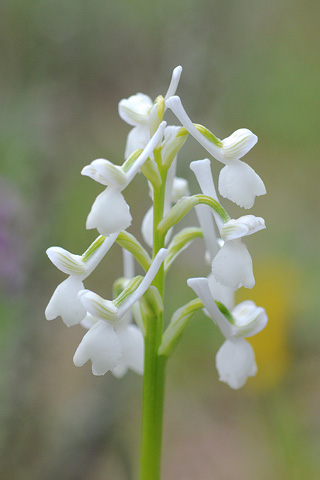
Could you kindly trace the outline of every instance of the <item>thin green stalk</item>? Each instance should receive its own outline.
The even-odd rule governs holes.
[[[147,319],[145,341],[145,358],[143,388],[142,431],[140,474],[140,480],[160,480],[162,439],[162,430],[164,397],[165,375],[166,357],[158,355],[158,350],[161,343],[163,331],[163,314],[162,312],[157,316],[151,316]],[[153,247],[153,257],[164,245],[164,237],[157,229],[159,223],[163,217],[166,178],[166,172],[161,169],[160,162],[157,162],[161,173],[162,181],[160,188],[154,191],[154,224]],[[164,292],[164,267],[163,264],[154,280],[153,284],[158,290],[163,300]]]

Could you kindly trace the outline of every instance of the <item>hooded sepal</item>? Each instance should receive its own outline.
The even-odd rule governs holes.
[[[253,215],[247,215],[241,217],[237,219],[230,219],[227,223],[223,224],[220,231],[221,237],[224,241],[228,241],[250,235],[256,232],[265,228],[265,220],[261,217],[256,217]]]
[[[126,186],[126,176],[121,166],[115,165],[108,160],[104,159],[97,159],[93,161],[92,160],[91,164],[84,167],[81,172],[82,175],[88,176],[94,180],[104,185],[112,186],[121,189]]]
[[[268,319],[265,309],[262,307],[257,307],[253,301],[248,300],[242,302],[234,307],[231,313],[232,313],[234,329],[234,337],[249,337],[254,335],[261,331],[267,325]]]
[[[59,270],[68,275],[73,275],[80,276],[85,275],[86,271],[86,266],[82,258],[82,256],[73,254],[66,250],[60,247],[49,247],[46,252],[48,256],[51,261]]]

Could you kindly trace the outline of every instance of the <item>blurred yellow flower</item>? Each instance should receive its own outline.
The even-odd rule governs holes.
[[[290,328],[290,320],[297,289],[297,271],[292,266],[279,259],[275,262],[274,260],[257,264],[255,270],[255,275],[257,283],[253,290],[250,291],[250,299],[254,301],[257,305],[263,305],[266,310],[269,320],[268,324],[264,330],[257,335],[248,339],[254,349],[258,368],[258,375],[248,383],[254,389],[260,391],[265,391],[273,388],[279,383],[290,368],[291,360],[291,356],[289,340]],[[241,289],[238,294],[241,300],[248,298],[248,290]]]

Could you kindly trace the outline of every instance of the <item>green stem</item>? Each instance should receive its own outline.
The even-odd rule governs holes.
[[[162,431],[165,377],[166,357],[158,355],[158,350],[161,343],[163,331],[163,314],[162,312],[157,316],[149,316],[146,323],[145,348],[145,356],[143,390],[142,427],[142,433],[140,473],[140,480],[160,480],[162,439]],[[163,217],[164,202],[166,178],[166,171],[160,166],[160,162],[157,162],[161,173],[162,183],[159,189],[154,189],[154,224],[153,247],[153,257],[164,245],[164,236],[157,229],[159,223]],[[160,269],[154,280],[153,284],[158,290],[163,300],[164,292],[164,268],[163,263]]]

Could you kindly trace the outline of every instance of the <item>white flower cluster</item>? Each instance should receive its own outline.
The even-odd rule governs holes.
[[[176,67],[166,95],[157,97],[154,102],[146,95],[139,93],[119,102],[119,116],[133,127],[128,135],[123,166],[115,165],[107,159],[98,159],[83,168],[82,174],[105,186],[94,202],[86,222],[87,229],[97,229],[100,235],[83,255],[74,255],[59,247],[51,247],[47,251],[50,260],[69,277],[57,287],[46,309],[46,317],[48,321],[60,315],[67,326],[79,324],[88,329],[74,355],[75,366],[81,366],[90,359],[94,375],[102,375],[109,371],[120,377],[130,368],[139,374],[143,374],[144,340],[144,325],[139,316],[141,302],[163,263],[166,269],[198,233],[189,228],[184,241],[181,232],[175,236],[167,247],[154,252],[152,261],[145,249],[131,235],[127,239],[127,248],[131,241],[137,261],[141,255],[148,263],[144,277],[134,277],[133,258],[125,254],[125,281],[118,296],[112,300],[106,300],[85,288],[83,282],[93,271],[123,231],[131,225],[132,219],[129,207],[122,192],[140,170],[148,180],[152,200],[156,189],[164,188],[162,228],[169,225],[164,234],[167,243],[172,235],[172,228],[191,207],[195,206],[206,247],[206,257],[211,265],[211,272],[207,278],[191,278],[187,284],[194,290],[205,313],[212,318],[227,339],[216,355],[216,365],[221,379],[233,388],[240,388],[250,376],[255,375],[257,369],[252,348],[244,338],[256,334],[267,324],[267,317],[264,309],[247,300],[233,309],[233,292],[240,287],[253,288],[254,280],[251,256],[241,239],[266,227],[263,218],[247,215],[231,220],[219,203],[212,178],[210,159],[192,162],[190,166],[198,181],[202,193],[189,198],[188,181],[176,176],[177,154],[190,134],[217,160],[225,165],[220,172],[218,187],[220,194],[244,208],[251,208],[256,197],[266,193],[263,182],[250,166],[240,160],[257,142],[257,137],[249,130],[241,128],[222,141],[203,126],[192,123],[176,93],[182,68]],[[141,228],[143,240],[150,247],[154,246],[154,210],[152,205],[144,217]],[[162,119],[167,108],[171,109],[183,126],[168,126]],[[138,324],[132,324],[132,311]],[[172,340],[178,332],[166,336]],[[179,331],[176,323],[171,332]]]

